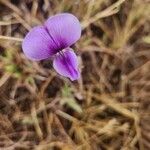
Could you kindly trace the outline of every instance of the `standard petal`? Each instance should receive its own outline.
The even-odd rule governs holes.
[[[34,60],[40,60],[48,58],[54,54],[58,53],[57,52],[57,47],[49,35],[44,26],[39,26],[35,27],[28,33],[24,39],[22,46],[23,51],[28,58]]]
[[[78,62],[76,54],[75,54],[71,48],[69,48],[65,49],[64,51],[62,51],[58,54],[56,56],[53,62],[53,66],[56,71],[61,75],[69,78],[73,81],[73,80],[77,80],[80,76],[80,74],[78,68]]]
[[[73,44],[80,38],[81,34],[81,26],[79,21],[74,15],[67,13],[62,13],[49,18],[44,24],[52,38],[59,48],[59,49],[63,49],[72,45]]]

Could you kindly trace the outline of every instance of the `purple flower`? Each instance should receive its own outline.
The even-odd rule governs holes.
[[[51,17],[43,24],[45,25],[35,27],[28,33],[24,39],[22,46],[24,52],[27,57],[32,60],[37,60],[37,61],[49,58],[50,57],[54,56],[53,65],[54,69],[61,75],[69,78],[73,81],[78,79],[80,75],[78,68],[78,64],[77,57],[73,50],[69,47],[73,44],[80,38],[81,34],[81,26],[77,18],[71,14],[67,13],[63,13]]]

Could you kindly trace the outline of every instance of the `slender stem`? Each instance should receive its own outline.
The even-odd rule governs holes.
[[[5,40],[9,40],[21,42],[23,41],[23,39],[15,37],[12,37],[0,35],[0,39]]]

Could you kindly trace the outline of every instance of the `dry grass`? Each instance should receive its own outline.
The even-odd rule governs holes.
[[[150,150],[150,51],[150,4],[148,0],[120,0],[116,1],[112,0],[11,0],[0,0],[0,83],[0,150],[98,150]],[[53,71],[50,60],[39,62],[33,62],[28,60],[21,51],[21,42],[25,34],[34,26],[42,23],[48,16],[65,11],[73,13],[79,18],[82,24],[83,30],[81,39],[74,46],[78,51],[81,71],[82,75],[80,80],[72,83],[67,79],[61,77]]]

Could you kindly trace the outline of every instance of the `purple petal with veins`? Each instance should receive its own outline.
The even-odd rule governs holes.
[[[68,47],[75,43],[80,37],[81,35],[81,27],[80,23],[76,17],[71,14],[67,13],[62,13],[49,18],[45,23],[44,25],[47,29],[47,30],[59,48],[59,49],[63,49]]]
[[[48,58],[52,56],[57,53],[57,50],[58,48],[53,41],[43,26],[38,26],[31,29],[31,30],[26,36],[23,41],[22,46],[23,51],[28,58],[34,60],[40,60]]]
[[[57,55],[54,59],[53,64],[54,69],[61,75],[69,78],[73,81],[73,80],[77,80],[79,77],[80,76],[78,68],[78,62],[77,57],[73,50],[70,48],[66,48],[66,49],[59,53]]]

